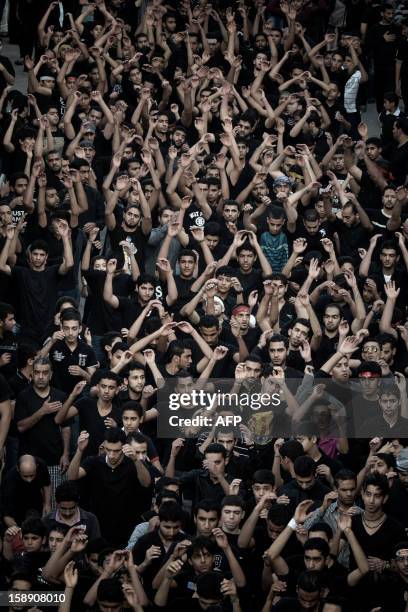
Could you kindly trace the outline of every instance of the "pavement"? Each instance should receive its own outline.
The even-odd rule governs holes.
[[[13,63],[16,73],[15,87],[24,93],[27,91],[27,73],[24,72],[24,66],[17,66],[14,64],[15,60],[19,59],[19,49],[17,45],[10,45],[7,39],[3,39],[3,45],[2,54],[7,56]],[[369,132],[369,136],[379,136],[380,132],[380,126],[376,109],[375,104],[367,104],[367,111],[362,114],[363,121],[368,124]]]

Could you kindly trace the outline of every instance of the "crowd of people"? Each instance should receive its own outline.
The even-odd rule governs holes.
[[[51,604],[61,612],[92,610],[103,612],[168,610],[213,611],[407,612],[408,604],[408,13],[406,1],[388,4],[373,0],[146,0],[9,0],[9,39],[20,46],[18,60],[0,54],[0,591],[9,610],[44,609]],[[15,64],[27,87],[16,87]]]

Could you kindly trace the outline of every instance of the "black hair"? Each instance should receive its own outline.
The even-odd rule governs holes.
[[[282,444],[279,450],[279,452],[282,458],[288,458],[293,462],[299,457],[304,455],[304,450],[302,445],[299,441],[294,439],[290,439]]]
[[[352,471],[348,469],[342,469],[337,472],[333,478],[335,487],[338,487],[340,482],[343,481],[351,480],[357,483],[357,479],[356,474]]]
[[[375,453],[376,458],[377,457],[386,463],[387,467],[396,469],[396,460],[394,456],[390,453]]]
[[[245,506],[245,505],[244,501],[241,496],[237,495],[228,495],[223,498],[223,499],[221,503],[221,509],[225,507],[226,506],[235,506],[239,507],[244,510]]]
[[[205,449],[204,454],[206,455],[211,453],[222,454],[223,458],[226,459],[227,455],[227,451],[223,445],[216,443],[212,443]]]
[[[57,299],[55,306],[55,312],[60,312],[61,306],[66,303],[70,303],[72,308],[76,310],[78,310],[78,302],[73,298],[69,296],[63,296]]]
[[[81,324],[82,323],[81,318],[79,311],[74,309],[75,308],[68,308],[63,310],[60,317],[61,323],[65,321],[75,321],[80,323]]]
[[[197,254],[194,250],[190,249],[182,249],[179,251],[178,260],[179,262],[182,256],[183,257],[193,257],[195,263],[196,261],[197,263]]]
[[[327,536],[329,540],[333,538],[333,530],[329,524],[324,521],[319,521],[315,523],[308,529],[309,537],[311,533],[324,532]],[[308,538],[311,539],[313,538]]]
[[[136,282],[136,286],[139,287],[143,284],[150,284],[154,287],[156,287],[157,283],[156,278],[153,276],[149,274],[143,274],[138,277],[138,278]]]
[[[16,313],[14,307],[9,304],[4,302],[0,302],[0,320],[3,321],[6,319],[9,314],[15,315]]]
[[[196,591],[198,596],[206,599],[215,600],[221,600],[222,596],[220,588],[223,577],[223,574],[214,572],[209,572],[198,576],[196,584]]]
[[[122,603],[124,599],[121,582],[116,578],[109,578],[105,579],[102,579],[99,584],[97,590],[97,601],[102,602]]]
[[[29,358],[34,360],[38,350],[40,350],[35,345],[26,343],[28,344],[19,344],[17,351],[17,369],[21,369],[27,366]]]
[[[98,370],[95,374],[93,378],[93,383],[95,384],[99,384],[102,379],[106,379],[115,381],[118,386],[121,384],[122,380],[120,376],[110,370],[106,369],[101,369],[103,370]]]
[[[387,478],[385,475],[374,472],[366,476],[362,484],[362,491],[366,491],[369,485],[371,485],[379,488],[383,496],[388,495],[389,491],[389,483]]]
[[[126,442],[126,436],[125,432],[121,429],[117,427],[113,427],[105,430],[104,435],[104,441],[112,443],[116,443],[120,442],[123,444],[127,443]]]
[[[68,501],[73,501],[78,504],[80,498],[78,486],[75,481],[65,481],[59,485],[58,485],[55,491],[55,499],[57,503]]]
[[[294,460],[294,471],[296,475],[304,478],[309,477],[313,475],[314,477],[316,470],[316,465],[313,459],[307,455],[303,455]]]
[[[133,432],[127,435],[126,442],[128,444],[132,444],[130,443],[134,442],[139,444],[144,443],[148,444],[148,438],[143,434],[139,432]]]
[[[316,592],[320,592],[323,586],[321,572],[308,570],[310,571],[305,571],[300,574],[297,583],[297,589],[301,589],[306,592],[311,593]]]
[[[39,250],[44,251],[48,256],[49,250],[48,244],[46,241],[42,240],[39,239],[32,242],[29,246],[27,250],[30,254],[31,253],[35,250]]]
[[[273,503],[270,507],[268,511],[267,519],[275,525],[280,526],[286,526],[292,515],[290,509],[285,505]]]
[[[30,533],[34,534],[43,538],[45,537],[47,530],[45,525],[41,519],[42,518],[33,517],[32,518],[28,518],[22,523],[21,528],[22,535]]]
[[[203,550],[207,550],[210,554],[215,555],[217,550],[217,546],[215,542],[213,542],[210,538],[203,536],[196,536],[193,540],[187,550],[187,558],[191,559],[194,553],[199,552]]]
[[[271,470],[265,469],[260,469],[256,471],[255,471],[252,478],[252,484],[269,484],[273,486],[275,485],[275,477]]]
[[[125,411],[130,411],[134,412],[141,418],[143,417],[145,412],[143,406],[138,402],[134,400],[132,400],[125,402],[122,406],[122,416]]]
[[[205,328],[219,327],[219,322],[217,317],[213,315],[205,315],[200,318],[200,321],[199,326]]]
[[[185,517],[184,512],[182,508],[179,504],[175,504],[173,501],[163,502],[160,507],[158,515],[160,522],[183,522]]]
[[[315,537],[309,539],[305,542],[304,549],[304,553],[308,550],[317,550],[321,552],[324,557],[328,557],[330,553],[330,548],[328,543],[324,539]]]
[[[166,476],[162,476],[155,482],[154,486],[154,490],[156,495],[160,493],[163,489],[172,485],[178,485],[180,484],[178,479],[173,477],[173,478]]]
[[[194,508],[194,516],[197,516],[198,512],[200,509],[206,512],[210,512],[212,511],[216,512],[219,517],[221,512],[220,509],[220,504],[216,501],[212,499],[208,498],[204,498],[197,503]]]
[[[394,383],[385,383],[380,387],[379,394],[380,397],[384,395],[392,395],[396,397],[400,400],[401,399],[401,395],[399,387]]]
[[[268,344],[269,347],[271,343],[283,342],[286,349],[287,349],[289,345],[289,341],[288,337],[278,333],[274,333],[269,339]]]

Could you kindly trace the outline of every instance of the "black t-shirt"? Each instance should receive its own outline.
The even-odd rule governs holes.
[[[89,367],[95,367],[99,364],[94,351],[86,342],[79,340],[76,348],[72,352],[64,340],[57,340],[51,350],[49,356],[53,366],[53,385],[62,390],[69,395],[77,383],[81,380],[80,377],[69,374],[69,366],[78,366],[85,370]]]
[[[47,414],[40,419],[35,425],[20,435],[20,442],[19,455],[31,454],[39,457],[45,461],[48,466],[58,465],[63,452],[63,446],[60,426],[54,422],[55,414]],[[59,401],[63,404],[67,396],[61,391],[51,387],[49,394],[46,398],[40,397],[31,385],[19,395],[16,401],[14,419],[16,423],[31,416],[39,410],[45,401],[53,402]]]
[[[121,317],[121,327],[129,329],[141,313],[144,307],[139,304],[136,293],[130,298],[122,297],[118,298],[119,300],[119,310]]]
[[[58,292],[59,270],[59,265],[51,265],[43,271],[37,272],[26,267],[16,266],[12,269],[12,276],[15,280],[18,293],[22,330],[38,338],[43,338],[53,318]]]
[[[139,266],[141,273],[144,271],[144,267],[145,255],[148,237],[144,235],[139,227],[133,232],[127,232],[121,226],[117,224],[116,227],[108,232],[112,249],[113,250],[120,250],[119,242],[125,241],[129,243]]]
[[[359,223],[351,227],[347,227],[341,220],[337,219],[329,224],[333,231],[337,232],[341,247],[341,255],[354,257],[358,248],[367,248],[370,236],[370,231],[364,228],[361,223]]]
[[[142,487],[139,481],[134,463],[129,458],[124,457],[121,463],[113,469],[108,465],[104,456],[92,456],[85,459],[82,466],[86,473],[86,485],[89,492],[90,504],[90,511],[96,515],[100,524],[102,536],[106,538],[111,545],[125,546],[135,526],[140,522],[142,512],[146,509],[140,506],[140,500]]]
[[[406,539],[405,531],[402,525],[388,515],[384,522],[378,530],[373,534],[369,535],[364,527],[362,519],[362,514],[357,514],[352,517],[352,527],[354,534],[367,557],[371,556],[379,558],[383,560],[391,560],[393,556],[393,547]],[[356,569],[356,563],[352,554],[350,557],[350,570]]]
[[[3,516],[10,516],[14,518],[19,526],[25,518],[28,510],[36,510],[42,515],[43,501],[42,489],[50,484],[50,478],[46,464],[42,459],[36,457],[36,463],[37,467],[35,476],[33,480],[29,482],[22,479],[18,471],[17,467],[13,467],[6,473],[2,487],[2,512]]]
[[[88,284],[90,294],[87,299],[86,309],[87,311],[87,317],[86,322],[92,334],[98,335],[102,335],[108,331],[116,330],[120,331],[122,322],[120,314],[118,310],[111,307],[103,300],[103,293],[106,273],[98,270],[91,270],[84,273],[84,276]],[[123,273],[115,274],[113,278],[113,293],[118,297],[127,297],[134,289],[134,284],[130,275]]]
[[[97,403],[97,399],[88,397],[84,397],[75,402],[75,406],[78,411],[79,417],[79,423],[80,431],[86,431],[90,434],[88,445],[84,452],[84,456],[95,455],[99,454],[99,447],[103,442],[106,429],[104,422],[107,417],[111,418],[116,422],[118,427],[121,427],[121,412],[117,404],[112,404],[112,408],[108,415],[101,416],[98,410]]]
[[[8,380],[16,374],[17,368],[17,350],[18,346],[16,338],[13,333],[7,332],[0,340],[0,356],[6,353],[11,354],[11,359],[9,363],[2,366],[0,369],[1,374],[5,376]]]

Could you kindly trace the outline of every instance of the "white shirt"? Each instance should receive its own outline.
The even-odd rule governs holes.
[[[344,95],[344,106],[347,112],[348,113],[352,113],[357,112],[356,103],[360,80],[361,80],[361,72],[357,69],[349,78],[345,84]]]

